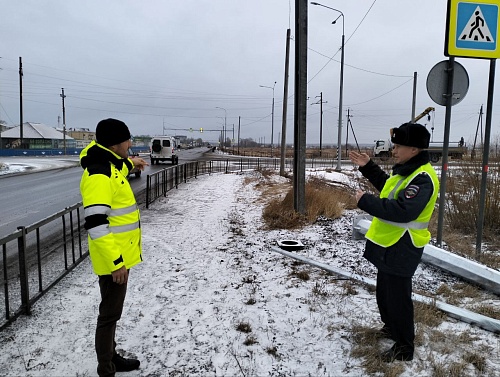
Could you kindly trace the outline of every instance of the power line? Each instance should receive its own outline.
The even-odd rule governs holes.
[[[369,13],[376,2],[378,0],[374,0],[372,4],[359,23],[352,34],[348,37],[346,43],[345,41],[344,46],[346,45],[353,36],[365,19]],[[327,62],[308,82],[309,83],[325,68],[338,53],[341,50],[339,49]]]
[[[413,80],[413,78],[410,78],[410,79],[401,84],[394,88],[376,97],[369,100],[353,104],[349,104],[349,106],[353,106],[362,104],[370,102],[380,98],[388,94],[401,87],[409,82]]]
[[[344,65],[354,69],[373,74],[378,75],[389,77],[406,78],[413,78],[413,76],[407,75],[398,75],[382,73],[369,70],[361,68],[351,65],[344,63]],[[330,57],[311,48],[307,48],[310,50],[320,55],[321,56],[325,57],[332,61],[334,61],[338,63],[340,63],[341,62],[337,60],[332,57]]]

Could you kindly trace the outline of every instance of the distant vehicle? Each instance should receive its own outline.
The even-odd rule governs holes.
[[[392,156],[392,151],[393,147],[391,142],[388,140],[376,140],[375,145],[373,150],[373,154],[375,157],[379,157],[383,160],[388,158]],[[462,159],[467,153],[467,147],[460,142],[456,142],[457,146],[452,145],[456,143],[450,143],[448,150],[448,155],[453,159]],[[428,152],[430,161],[435,163],[438,162],[443,155],[443,142],[439,143],[430,143],[430,146],[426,149]]]
[[[164,161],[170,161],[172,165],[178,165],[178,157],[176,154],[176,142],[175,138],[168,136],[154,136],[151,140],[150,155],[151,165],[157,164]]]
[[[138,178],[141,176],[142,171],[139,169],[135,167],[129,171],[129,176],[133,174]],[[128,151],[128,156],[131,157],[135,157],[139,156],[139,154],[134,152],[133,150],[129,148]]]
[[[375,140],[375,145],[373,149],[373,154],[375,157],[379,157],[384,160],[392,156],[393,145],[389,140]],[[462,137],[455,148],[451,142],[448,148],[448,156],[455,159],[462,159],[467,152],[467,148]],[[437,143],[431,142],[429,148],[427,148],[431,162],[438,162],[443,155],[443,143]],[[416,122],[427,115],[430,120],[430,113],[436,110],[432,107],[428,107],[420,114],[414,118],[413,122]]]
[[[375,157],[379,157],[383,159],[383,160],[388,158],[392,156],[392,148],[393,150],[392,143],[388,140],[375,140],[375,145],[373,150],[373,154]]]

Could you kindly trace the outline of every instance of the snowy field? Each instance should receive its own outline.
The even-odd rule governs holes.
[[[191,180],[154,202],[150,209],[141,211],[144,262],[131,270],[128,292],[123,315],[117,330],[118,351],[141,360],[141,370],[116,375],[131,376],[364,376],[363,360],[350,354],[354,344],[352,329],[354,325],[381,327],[374,292],[356,283],[349,284],[316,268],[302,265],[270,250],[277,240],[298,239],[306,246],[301,255],[372,278],[377,271],[361,257],[365,242],[351,239],[352,218],[357,211],[346,211],[345,217],[335,220],[323,220],[297,231],[270,231],[263,229],[261,215],[263,203],[258,187],[281,182],[283,178],[275,177],[269,182],[255,173],[204,176]],[[0,333],[0,376],[96,376],[94,333],[99,301],[98,285],[88,259],[34,305],[32,317],[22,317]],[[479,375],[470,364],[462,372],[462,376],[500,376],[500,337],[494,334],[448,318],[438,327],[450,336],[437,340],[425,335],[412,362],[394,362],[401,376],[435,376],[432,366],[436,362],[451,363],[464,353],[463,344],[453,344],[456,334],[468,334],[471,352],[480,350],[486,359],[486,371]],[[414,280],[415,288],[431,291],[444,283],[456,282],[455,278],[437,273],[435,269],[420,265]],[[342,174],[324,173],[328,179],[347,181]],[[393,345],[389,340],[379,340],[380,352]],[[306,271],[311,278],[306,281],[299,279],[299,271]]]

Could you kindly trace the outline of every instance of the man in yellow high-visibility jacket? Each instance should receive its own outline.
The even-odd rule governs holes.
[[[418,124],[406,123],[399,127],[391,129],[391,140],[394,145],[393,154],[396,163],[393,167],[390,176],[386,173],[364,153],[350,151],[350,159],[359,166],[359,171],[381,192],[378,197],[359,190],[356,194],[357,203],[359,208],[374,216],[370,227],[366,234],[367,238],[364,257],[378,268],[377,276],[376,297],[381,319],[384,325],[380,331],[380,335],[395,340],[395,345],[380,354],[382,361],[391,362],[395,360],[412,361],[414,353],[414,314],[412,298],[412,278],[421,259],[424,247],[430,240],[428,225],[434,209],[439,190],[439,182],[436,172],[430,164],[428,151],[423,150],[429,146],[430,134],[424,126]]]
[[[139,360],[124,358],[115,352],[115,333],[117,321],[121,318],[127,287],[129,269],[142,261],[141,244],[140,216],[134,195],[127,178],[129,172],[134,166],[142,170],[147,164],[141,157],[128,158],[128,150],[131,145],[131,135],[125,123],[115,119],[106,119],[99,122],[96,129],[96,141],[92,141],[80,154],[81,165],[84,170],[80,184],[85,216],[85,228],[88,232],[89,252],[95,274],[99,276],[101,298],[95,336],[95,345],[98,363],[97,372],[99,376],[114,376],[115,372],[137,370],[140,365]]]

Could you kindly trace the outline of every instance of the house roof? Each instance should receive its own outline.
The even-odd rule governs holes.
[[[23,139],[46,139],[63,140],[65,135],[61,132],[52,127],[40,123],[28,122],[24,122],[23,125]],[[0,133],[2,138],[20,138],[20,125]],[[73,138],[67,135],[66,136],[66,140],[72,140]]]

